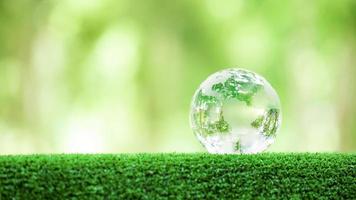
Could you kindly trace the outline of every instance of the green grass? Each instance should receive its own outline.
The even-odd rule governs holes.
[[[199,154],[132,154],[104,155],[41,155],[19,156],[0,156],[0,199],[89,199],[177,199],[226,199],[249,198],[283,198],[288,199],[292,198],[313,199],[320,198],[329,199],[356,199],[356,154],[278,154],[267,153],[255,155],[221,155]]]

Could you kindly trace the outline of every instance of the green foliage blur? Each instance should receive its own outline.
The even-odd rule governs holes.
[[[281,97],[283,121],[275,143],[268,151],[290,152],[297,151],[356,151],[356,69],[355,65],[356,47],[356,1],[350,0],[329,1],[325,0],[314,1],[298,0],[285,1],[279,0],[261,1],[209,0],[203,1],[183,0],[175,1],[153,0],[144,1],[128,0],[20,0],[16,1],[4,0],[0,2],[0,154],[83,152],[105,153],[130,152],[193,152],[204,151],[189,127],[189,112],[191,98],[200,83],[210,74],[228,67],[239,67],[254,71],[265,77],[273,86]]]

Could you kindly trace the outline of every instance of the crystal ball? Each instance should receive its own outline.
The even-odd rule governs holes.
[[[194,94],[191,105],[190,118],[191,127],[198,139],[210,153],[218,153],[223,154],[227,153],[244,154],[251,154],[261,152],[267,149],[275,140],[276,134],[281,122],[281,109],[279,97],[271,85],[261,76],[253,72],[244,69],[232,68],[217,72],[209,76],[199,87]]]

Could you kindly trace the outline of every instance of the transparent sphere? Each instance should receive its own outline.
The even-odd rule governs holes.
[[[195,93],[192,102],[190,116],[191,127],[199,140],[210,153],[256,153],[261,152],[268,148],[275,140],[277,130],[281,123],[281,111],[279,97],[272,87],[264,78],[253,72],[242,69],[231,68],[217,72],[208,77],[200,86]]]

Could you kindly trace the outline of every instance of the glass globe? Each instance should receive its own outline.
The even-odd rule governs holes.
[[[233,68],[223,70],[215,73],[208,77],[199,87],[194,94],[191,106],[190,117],[191,126],[198,139],[210,153],[244,153],[248,154],[261,152],[267,149],[274,142],[277,131],[281,123],[281,110],[279,98],[276,92],[270,84],[261,76],[253,72],[242,69]]]

